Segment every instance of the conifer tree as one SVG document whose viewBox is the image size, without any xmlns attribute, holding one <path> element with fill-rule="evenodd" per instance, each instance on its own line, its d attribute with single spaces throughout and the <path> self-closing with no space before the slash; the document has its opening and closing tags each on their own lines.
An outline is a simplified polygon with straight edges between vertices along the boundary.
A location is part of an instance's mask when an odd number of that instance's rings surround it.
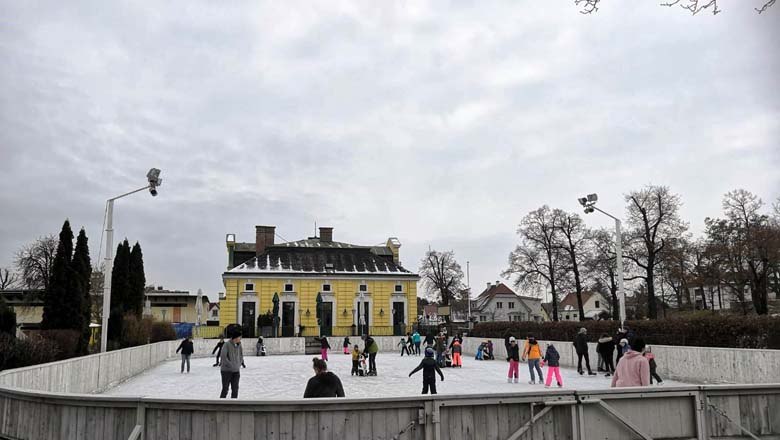
<svg viewBox="0 0 780 440">
<path fill-rule="evenodd" d="M 87 354 L 90 335 L 90 330 L 89 326 L 91 319 L 91 299 L 90 292 L 92 271 L 89 253 L 88 240 L 84 229 L 82 227 L 77 238 L 72 265 L 74 273 L 78 281 L 80 290 L 77 292 L 81 299 L 81 315 L 80 326 L 81 336 L 77 350 L 78 354 Z"/>
<path fill-rule="evenodd" d="M 109 322 L 108 339 L 119 342 L 122 331 L 122 317 L 127 310 L 126 306 L 128 298 L 129 286 L 129 269 L 130 249 L 129 242 L 125 239 L 122 243 L 118 245 L 113 264 L 111 282 L 111 298 Z"/>
<path fill-rule="evenodd" d="M 70 297 L 69 292 L 73 287 L 73 282 L 71 274 L 71 263 L 73 248 L 73 234 L 68 220 L 66 218 L 59 236 L 59 241 L 53 264 L 49 285 L 44 294 L 44 300 L 43 315 L 41 325 L 42 329 L 56 329 L 67 328 L 69 304 L 65 304 Z"/>
<path fill-rule="evenodd" d="M 143 310 L 144 292 L 146 282 L 144 271 L 143 255 L 140 245 L 137 241 L 130 252 L 129 263 L 129 292 L 127 304 L 127 311 L 135 314 L 140 318 Z"/>
</svg>

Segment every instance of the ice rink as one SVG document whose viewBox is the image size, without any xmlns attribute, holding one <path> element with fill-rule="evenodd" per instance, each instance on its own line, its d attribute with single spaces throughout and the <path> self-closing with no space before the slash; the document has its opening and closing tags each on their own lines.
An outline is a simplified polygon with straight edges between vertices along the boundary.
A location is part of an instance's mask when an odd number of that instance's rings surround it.
<svg viewBox="0 0 780 440">
<path fill-rule="evenodd" d="M 218 398 L 221 386 L 219 367 L 213 367 L 214 357 L 191 359 L 191 373 L 179 373 L 180 360 L 168 361 L 105 392 L 109 395 L 138 396 L 191 399 Z M 241 370 L 239 398 L 257 400 L 276 399 L 281 400 L 302 398 L 308 379 L 313 375 L 311 355 L 280 355 L 263 357 L 245 356 L 246 368 Z M 401 357 L 397 354 L 384 352 L 377 356 L 378 377 L 350 376 L 351 356 L 332 351 L 329 362 L 329 369 L 341 379 L 347 397 L 397 397 L 419 395 L 422 389 L 422 371 L 409 378 L 407 374 L 419 364 L 421 357 Z M 526 362 L 520 364 L 520 378 L 518 384 L 507 384 L 506 379 L 508 364 L 505 360 L 479 361 L 466 357 L 462 368 L 443 368 L 444 382 L 437 380 L 438 393 L 453 395 L 521 391 L 544 390 L 544 386 L 527 384 L 530 379 Z M 596 376 L 580 375 L 571 369 L 562 369 L 565 389 L 601 389 L 610 387 L 610 379 L 600 374 Z M 679 385 L 679 382 L 667 381 L 666 385 Z M 553 378 L 552 388 L 557 387 Z M 542 368 L 545 375 L 548 369 Z"/>
</svg>

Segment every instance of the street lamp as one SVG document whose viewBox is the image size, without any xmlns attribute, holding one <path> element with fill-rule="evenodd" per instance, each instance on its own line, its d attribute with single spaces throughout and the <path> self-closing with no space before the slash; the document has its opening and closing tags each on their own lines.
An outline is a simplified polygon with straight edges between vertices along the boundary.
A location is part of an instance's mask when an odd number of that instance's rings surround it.
<svg viewBox="0 0 780 440">
<path fill-rule="evenodd" d="M 587 214 L 598 211 L 606 215 L 615 221 L 616 262 L 618 275 L 619 315 L 621 328 L 623 328 L 626 314 L 625 309 L 624 275 L 623 268 L 621 220 L 618 218 L 594 206 L 598 200 L 598 196 L 594 193 L 578 199 L 579 203 L 585 208 L 584 211 Z"/>
<path fill-rule="evenodd" d="M 103 305 L 101 336 L 101 352 L 107 352 L 108 321 L 110 312 L 111 282 L 111 276 L 113 260 L 113 201 L 144 190 L 149 189 L 151 195 L 155 197 L 158 193 L 157 188 L 161 185 L 160 170 L 156 168 L 151 168 L 147 174 L 148 185 L 143 187 L 109 199 L 107 201 L 106 226 L 106 252 L 104 270 Z"/>
<path fill-rule="evenodd" d="M 363 311 L 364 292 L 359 292 L 358 311 L 358 331 L 360 336 L 364 335 L 363 334 L 363 327 L 365 324 L 365 319 Z"/>
</svg>

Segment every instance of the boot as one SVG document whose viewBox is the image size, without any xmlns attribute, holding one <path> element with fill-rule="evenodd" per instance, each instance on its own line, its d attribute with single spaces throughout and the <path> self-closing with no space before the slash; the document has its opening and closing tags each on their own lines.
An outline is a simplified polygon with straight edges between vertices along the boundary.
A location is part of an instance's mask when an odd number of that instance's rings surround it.
<svg viewBox="0 0 780 440">
<path fill-rule="evenodd" d="M 596 376 L 597 374 L 597 373 L 590 371 L 587 373 L 591 376 Z"/>
</svg>

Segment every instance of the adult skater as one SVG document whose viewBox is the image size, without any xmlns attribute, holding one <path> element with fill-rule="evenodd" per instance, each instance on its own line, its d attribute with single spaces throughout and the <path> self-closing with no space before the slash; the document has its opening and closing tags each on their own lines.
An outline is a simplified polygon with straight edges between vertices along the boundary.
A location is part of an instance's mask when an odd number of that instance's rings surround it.
<svg viewBox="0 0 780 440">
<path fill-rule="evenodd" d="M 606 372 L 605 377 L 611 376 L 614 372 L 614 365 L 613 361 L 615 344 L 613 338 L 608 335 L 605 333 L 598 339 L 597 350 L 601 357 L 604 363 L 604 371 Z"/>
<path fill-rule="evenodd" d="M 258 339 L 256 343 L 256 356 L 265 356 L 265 351 L 263 338 L 262 337 L 258 337 Z"/>
<path fill-rule="evenodd" d="M 339 378 L 334 373 L 327 371 L 327 363 L 323 360 L 315 357 L 313 360 L 313 368 L 316 375 L 309 379 L 304 394 L 303 398 L 343 397 L 345 396 L 342 384 Z"/>
<path fill-rule="evenodd" d="M 509 336 L 509 348 L 507 351 L 507 360 L 509 363 L 509 369 L 507 379 L 507 383 L 518 383 L 519 373 L 520 350 L 517 345 L 516 340 L 514 336 Z"/>
<path fill-rule="evenodd" d="M 486 345 L 487 351 L 487 359 L 490 360 L 494 360 L 494 351 L 493 353 L 494 348 L 492 340 L 488 340 Z"/>
<path fill-rule="evenodd" d="M 416 355 L 420 355 L 421 354 L 420 350 L 421 340 L 421 336 L 418 331 L 414 331 L 412 335 L 412 340 L 414 347 L 414 351 Z"/>
<path fill-rule="evenodd" d="M 429 332 L 426 335 L 425 339 L 424 341 L 426 346 L 433 346 L 435 342 L 435 339 L 433 335 Z"/>
<path fill-rule="evenodd" d="M 582 367 L 582 363 L 583 357 L 587 368 L 589 375 L 597 375 L 591 369 L 589 362 L 588 348 L 587 337 L 587 330 L 583 326 L 579 331 L 573 343 L 576 352 L 578 357 L 578 372 L 580 375 L 584 374 Z"/>
<path fill-rule="evenodd" d="M 231 390 L 231 398 L 237 398 L 239 389 L 240 369 L 243 365 L 245 369 L 241 344 L 241 332 L 240 328 L 231 328 L 228 334 L 230 340 L 223 345 L 221 352 L 221 357 L 220 361 L 221 367 L 222 390 L 219 398 L 226 398 L 229 387 Z"/>
<path fill-rule="evenodd" d="M 647 386 L 650 384 L 650 368 L 648 359 L 641 354 L 646 346 L 642 338 L 635 338 L 633 344 L 617 365 L 612 380 L 611 387 L 624 387 Z"/>
<path fill-rule="evenodd" d="M 525 343 L 521 360 L 525 361 L 527 358 L 530 378 L 529 384 L 536 384 L 535 375 L 535 370 L 537 374 L 538 372 L 539 380 L 540 385 L 543 380 L 543 376 L 540 364 L 542 356 L 541 349 L 538 343 L 533 335 L 528 335 L 527 341 Z"/>
<path fill-rule="evenodd" d="M 181 373 L 184 373 L 185 361 L 186 363 L 187 374 L 190 372 L 190 358 L 194 351 L 192 339 L 193 337 L 189 336 L 181 342 L 176 351 L 177 354 L 181 350 Z"/>
<path fill-rule="evenodd" d="M 421 369 L 423 370 L 423 387 L 422 394 L 428 394 L 429 388 L 431 394 L 437 394 L 436 385 L 436 379 L 435 374 L 438 373 L 442 381 L 444 381 L 444 376 L 437 363 L 433 358 L 434 354 L 434 350 L 430 347 L 426 347 L 425 352 L 425 357 L 417 367 L 409 373 L 409 377 Z"/>
<path fill-rule="evenodd" d="M 224 337 L 220 336 L 220 340 L 219 341 L 214 348 L 212 352 L 212 356 L 216 354 L 215 363 L 213 366 L 216 367 L 220 365 L 220 357 L 222 348 L 224 344 Z"/>
<path fill-rule="evenodd" d="M 628 343 L 627 332 L 624 328 L 620 328 L 617 333 L 613 339 L 613 341 L 616 347 L 617 351 L 616 355 L 615 366 L 617 365 L 624 354 L 628 348 L 627 343 Z M 624 346 L 620 343 L 625 339 L 626 341 L 626 345 Z"/>
<path fill-rule="evenodd" d="M 332 348 L 331 347 L 328 340 L 326 336 L 323 336 L 319 338 L 315 338 L 321 343 L 321 359 L 325 361 L 328 361 L 328 350 Z"/>
<path fill-rule="evenodd" d="M 376 362 L 376 358 L 378 350 L 378 346 L 374 339 L 370 336 L 367 335 L 363 337 L 365 342 L 364 351 L 364 355 L 367 355 L 369 362 L 369 375 L 375 376 L 377 375 Z"/>
<path fill-rule="evenodd" d="M 441 332 L 436 339 L 435 343 L 436 361 L 440 367 L 444 365 L 444 352 L 446 348 L 446 340 L 444 335 Z"/>
<path fill-rule="evenodd" d="M 348 354 L 350 353 L 349 349 L 350 343 L 349 337 L 348 336 L 344 338 L 343 345 L 343 352 L 344 354 Z"/>
</svg>

